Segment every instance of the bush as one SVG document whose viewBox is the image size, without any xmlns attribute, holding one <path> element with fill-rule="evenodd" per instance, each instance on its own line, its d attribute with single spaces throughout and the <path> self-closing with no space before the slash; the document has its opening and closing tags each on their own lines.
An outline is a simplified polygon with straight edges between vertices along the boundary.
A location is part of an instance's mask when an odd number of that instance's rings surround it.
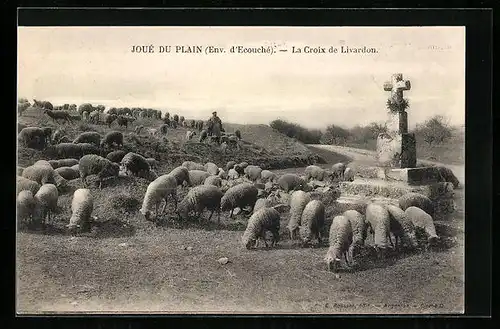
<svg viewBox="0 0 500 329">
<path fill-rule="evenodd" d="M 294 138 L 305 144 L 319 144 L 322 136 L 322 131 L 315 129 L 316 130 L 311 130 L 301 126 L 301 125 L 293 123 L 280 119 L 276 119 L 270 123 L 270 127 L 287 136 L 291 138 Z"/>
<path fill-rule="evenodd" d="M 418 125 L 414 131 L 416 138 L 424 141 L 430 146 L 438 144 L 441 144 L 452 137 L 452 130 L 446 118 L 440 115 L 437 115 L 427 120 L 422 124 Z"/>
</svg>

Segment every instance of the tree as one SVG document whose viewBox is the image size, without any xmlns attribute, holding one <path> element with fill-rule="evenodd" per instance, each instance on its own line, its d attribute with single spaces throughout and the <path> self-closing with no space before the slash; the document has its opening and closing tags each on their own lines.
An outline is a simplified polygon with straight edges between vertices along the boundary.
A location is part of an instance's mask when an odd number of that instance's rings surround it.
<svg viewBox="0 0 500 329">
<path fill-rule="evenodd" d="M 323 135 L 323 142 L 326 144 L 333 144 L 337 145 L 340 144 L 344 144 L 347 139 L 351 134 L 348 130 L 339 126 L 332 124 L 332 125 L 327 126 L 326 131 Z"/>
<path fill-rule="evenodd" d="M 430 147 L 433 144 L 440 144 L 452 137 L 452 130 L 446 118 L 440 115 L 436 115 L 427 120 L 422 124 L 417 126 L 415 130 L 416 136 L 420 136 Z"/>
<path fill-rule="evenodd" d="M 309 144 L 319 144 L 323 133 L 319 130 L 310 130 L 298 124 L 292 123 L 281 119 L 277 119 L 270 122 L 270 127 L 287 136 L 291 138 L 294 138 L 304 143 Z"/>
</svg>

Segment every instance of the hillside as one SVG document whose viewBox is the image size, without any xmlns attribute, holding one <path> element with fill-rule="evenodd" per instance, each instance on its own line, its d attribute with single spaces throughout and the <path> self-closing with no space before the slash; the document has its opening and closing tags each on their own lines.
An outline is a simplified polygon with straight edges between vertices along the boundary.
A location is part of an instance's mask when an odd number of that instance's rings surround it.
<svg viewBox="0 0 500 329">
<path fill-rule="evenodd" d="M 83 122 L 76 122 L 71 125 L 66 124 L 62 125 L 55 124 L 50 118 L 33 108 L 28 108 L 19 119 L 18 123 L 27 126 L 50 127 L 54 130 L 62 127 L 71 140 L 83 131 L 96 131 L 103 135 L 112 130 L 123 131 L 125 138 L 124 150 L 139 153 L 147 157 L 153 157 L 160 161 L 160 170 L 168 170 L 180 164 L 184 161 L 189 160 L 204 162 L 212 161 L 222 166 L 228 161 L 233 160 L 238 162 L 245 161 L 259 165 L 264 168 L 273 169 L 305 166 L 309 164 L 324 162 L 322 158 L 312 152 L 303 144 L 277 132 L 268 126 L 264 125 L 248 125 L 224 124 L 226 131 L 231 132 L 240 129 L 242 136 L 241 146 L 240 150 L 229 150 L 224 154 L 217 145 L 206 143 L 198 143 L 198 135 L 191 141 L 186 141 L 187 128 L 180 127 L 176 129 L 169 129 L 167 136 L 149 136 L 145 133 L 138 135 L 133 132 L 135 127 L 142 125 L 147 128 L 151 127 L 156 128 L 162 124 L 161 120 L 147 119 L 137 119 L 127 129 L 119 127 L 114 122 L 110 128 L 102 124 L 96 125 Z M 31 165 L 34 161 L 53 157 L 50 149 L 40 151 L 19 147 L 19 166 Z"/>
</svg>

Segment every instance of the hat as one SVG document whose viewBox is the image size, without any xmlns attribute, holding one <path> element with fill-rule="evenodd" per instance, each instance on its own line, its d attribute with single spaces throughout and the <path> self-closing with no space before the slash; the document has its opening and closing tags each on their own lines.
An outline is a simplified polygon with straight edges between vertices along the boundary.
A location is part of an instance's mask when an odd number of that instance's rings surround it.
<svg viewBox="0 0 500 329">
<path fill-rule="evenodd" d="M 217 112 L 215 111 L 213 112 L 211 113 L 213 114 L 217 114 Z"/>
</svg>

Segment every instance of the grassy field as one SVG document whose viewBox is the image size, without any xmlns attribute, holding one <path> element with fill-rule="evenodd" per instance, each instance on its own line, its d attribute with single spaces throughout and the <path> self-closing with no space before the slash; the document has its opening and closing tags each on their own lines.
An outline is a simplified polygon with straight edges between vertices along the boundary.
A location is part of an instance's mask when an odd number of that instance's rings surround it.
<svg viewBox="0 0 500 329">
<path fill-rule="evenodd" d="M 168 204 L 166 217 L 158 225 L 145 221 L 138 211 L 149 182 L 140 178 L 120 177 L 104 182 L 102 191 L 97 188 L 94 179 L 89 179 L 95 201 L 94 213 L 98 218 L 92 231 L 75 237 L 68 235 L 64 229 L 71 215 L 70 204 L 73 190 L 82 187 L 80 180 L 71 180 L 69 189 L 58 200 L 59 209 L 45 232 L 21 230 L 17 233 L 17 311 L 21 313 L 60 312 L 102 312 L 267 313 L 456 313 L 463 311 L 463 230 L 444 230 L 446 225 L 438 226 L 438 232 L 446 243 L 438 250 L 393 255 L 384 261 L 376 261 L 369 257 L 361 258 L 353 269 L 345 269 L 337 275 L 327 272 L 323 258 L 327 249 L 327 241 L 315 248 L 302 248 L 287 238 L 286 225 L 290 214 L 284 213 L 281 219 L 281 240 L 277 248 L 248 250 L 241 246 L 240 240 L 249 215 L 241 212 L 232 220 L 223 212 L 220 225 L 214 220 L 179 222 L 173 210 L 173 203 Z M 225 129 L 240 129 L 249 146 L 240 157 L 256 157 L 260 150 L 261 157 L 309 156 L 316 151 L 329 164 L 349 159 L 343 155 L 304 146 L 263 126 L 231 126 Z M 168 156 L 160 148 L 157 154 L 162 163 L 158 173 L 163 173 L 183 158 L 203 159 L 213 156 L 217 164 L 226 159 L 214 149 L 201 145 L 195 150 L 181 140 L 186 130 L 179 129 L 168 134 Z M 125 147 L 138 147 L 142 152 L 155 155 L 151 146 L 160 143 L 148 137 L 139 137 L 140 144 L 127 139 Z M 45 156 L 43 152 L 20 149 L 19 164 L 28 165 Z M 456 199 L 458 210 L 456 218 L 446 224 L 455 227 L 463 227 L 463 190 L 457 190 Z M 34 113 L 28 113 L 20 121 L 26 125 L 46 120 Z M 334 202 L 325 198 L 328 224 L 337 212 Z M 290 167 L 276 172 L 303 172 L 303 168 Z M 90 125 L 92 129 L 105 133 L 109 128 Z M 78 133 L 77 126 L 68 129 L 69 135 Z M 223 265 L 217 261 L 226 256 L 230 261 Z M 179 197 L 183 197 L 188 190 L 179 188 Z"/>
</svg>

